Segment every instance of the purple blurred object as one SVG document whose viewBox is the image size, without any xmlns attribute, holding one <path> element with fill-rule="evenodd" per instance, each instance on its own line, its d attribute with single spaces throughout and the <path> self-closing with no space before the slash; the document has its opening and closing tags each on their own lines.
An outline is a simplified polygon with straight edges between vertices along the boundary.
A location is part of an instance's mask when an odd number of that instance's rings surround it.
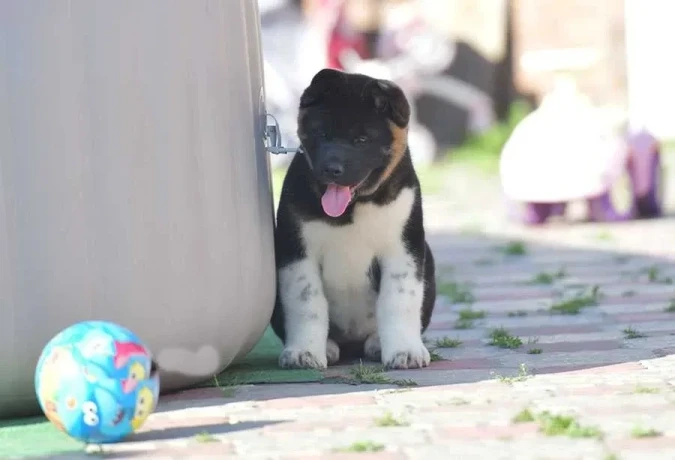
<svg viewBox="0 0 675 460">
<path fill-rule="evenodd" d="M 619 222 L 635 219 L 657 218 L 663 215 L 663 169 L 658 141 L 645 129 L 628 133 L 622 144 L 621 154 L 626 159 L 618 165 L 628 176 L 632 195 L 630 208 L 624 212 L 618 211 L 612 201 L 611 194 L 617 178 L 607 180 L 606 188 L 601 193 L 586 197 L 570 198 L 570 202 L 580 198 L 586 201 L 588 220 L 592 222 Z M 564 217 L 568 201 L 527 201 L 523 198 L 515 199 L 507 196 L 507 212 L 509 219 L 528 225 L 542 225 L 552 217 Z"/>
<path fill-rule="evenodd" d="M 663 183 L 662 179 L 663 171 L 660 152 L 658 148 L 655 148 L 651 155 L 637 155 L 629 159 L 628 166 L 628 172 L 634 192 L 631 210 L 635 218 L 653 218 L 662 216 L 663 212 Z M 637 162 L 647 162 L 647 170 L 649 174 L 645 186 L 641 187 L 639 173 L 639 168 Z"/>
<path fill-rule="evenodd" d="M 616 210 L 611 200 L 610 192 L 607 192 L 595 197 L 587 199 L 589 220 L 593 222 L 616 222 L 628 220 L 632 218 L 632 212 L 621 213 Z"/>
</svg>

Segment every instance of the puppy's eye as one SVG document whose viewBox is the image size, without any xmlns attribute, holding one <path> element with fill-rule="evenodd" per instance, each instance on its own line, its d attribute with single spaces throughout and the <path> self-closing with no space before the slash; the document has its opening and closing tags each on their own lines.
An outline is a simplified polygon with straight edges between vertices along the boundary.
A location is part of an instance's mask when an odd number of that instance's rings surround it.
<svg viewBox="0 0 675 460">
<path fill-rule="evenodd" d="M 356 138 L 355 138 L 353 142 L 356 144 L 362 144 L 367 142 L 368 141 L 368 137 L 366 136 L 360 136 Z"/>
</svg>

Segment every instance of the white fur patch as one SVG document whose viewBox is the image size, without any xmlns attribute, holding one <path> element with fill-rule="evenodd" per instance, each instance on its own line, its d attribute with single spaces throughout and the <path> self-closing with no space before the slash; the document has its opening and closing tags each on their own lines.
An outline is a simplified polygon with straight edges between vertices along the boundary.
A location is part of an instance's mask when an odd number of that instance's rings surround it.
<svg viewBox="0 0 675 460">
<path fill-rule="evenodd" d="M 281 294 L 286 313 L 287 345 L 281 360 L 291 367 L 300 366 L 305 361 L 314 361 L 325 366 L 326 344 L 329 321 L 340 329 L 348 340 L 364 340 L 379 332 L 382 360 L 385 365 L 396 368 L 421 367 L 429 363 L 429 354 L 421 340 L 421 310 L 423 294 L 423 282 L 415 279 L 415 263 L 407 253 L 402 238 L 403 228 L 411 212 L 415 197 L 414 189 L 404 189 L 394 201 L 383 207 L 368 203 L 355 205 L 353 224 L 344 226 L 331 226 L 323 222 L 307 222 L 301 228 L 306 249 L 307 258 L 280 271 Z M 372 289 L 368 274 L 374 257 L 380 262 L 382 278 L 379 297 Z M 377 339 L 368 341 L 370 348 L 377 347 Z M 311 295 L 302 296 L 305 291 Z"/>
<path fill-rule="evenodd" d="M 379 259 L 382 266 L 382 278 L 379 297 L 377 303 L 377 315 L 381 352 L 381 360 L 387 367 L 401 369 L 426 367 L 430 361 L 430 355 L 421 338 L 421 308 L 423 300 L 424 282 L 415 278 L 416 267 L 414 261 L 409 255 L 403 251 L 398 253 L 393 252 Z"/>
<path fill-rule="evenodd" d="M 328 305 L 324 295 L 318 265 L 309 259 L 304 259 L 281 269 L 278 274 L 280 287 L 279 294 L 284 307 L 286 337 L 284 350 L 279 359 L 280 366 L 288 368 L 327 368 L 328 310 Z"/>
</svg>

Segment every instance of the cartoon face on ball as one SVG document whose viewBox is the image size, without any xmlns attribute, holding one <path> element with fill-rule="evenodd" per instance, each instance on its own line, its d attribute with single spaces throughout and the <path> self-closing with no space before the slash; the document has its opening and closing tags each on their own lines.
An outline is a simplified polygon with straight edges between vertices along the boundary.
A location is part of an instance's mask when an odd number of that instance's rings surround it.
<svg viewBox="0 0 675 460">
<path fill-rule="evenodd" d="M 99 411 L 94 401 L 92 392 L 93 388 L 87 380 L 81 378 L 63 379 L 59 397 L 55 403 L 55 410 L 62 424 L 63 430 L 70 435 L 76 438 L 86 440 L 97 438 L 97 428 L 100 422 Z"/>
<path fill-rule="evenodd" d="M 95 402 L 91 401 L 87 401 L 82 404 L 81 408 L 82 416 L 82 420 L 85 425 L 89 427 L 94 428 L 98 427 L 100 420 L 99 415 L 98 408 Z"/>
<path fill-rule="evenodd" d="M 147 386 L 139 389 L 133 418 L 131 420 L 131 424 L 134 431 L 138 430 L 143 424 L 154 409 L 154 400 L 155 398 L 153 393 Z"/>
<path fill-rule="evenodd" d="M 68 386 L 70 390 L 59 402 L 56 407 L 56 411 L 60 416 L 66 432 L 77 438 L 96 443 L 112 442 L 122 439 L 134 430 L 131 422 L 136 410 L 136 396 L 132 402 L 119 391 L 119 387 L 112 384 L 112 380 L 102 380 L 95 382 L 91 382 L 85 379 L 79 379 L 79 382 L 72 381 Z"/>
<path fill-rule="evenodd" d="M 129 393 L 134 390 L 140 381 L 145 380 L 147 374 L 146 370 L 146 366 L 137 361 L 135 361 L 129 365 L 129 369 L 128 373 L 127 378 L 122 380 L 122 386 L 124 393 Z"/>
</svg>

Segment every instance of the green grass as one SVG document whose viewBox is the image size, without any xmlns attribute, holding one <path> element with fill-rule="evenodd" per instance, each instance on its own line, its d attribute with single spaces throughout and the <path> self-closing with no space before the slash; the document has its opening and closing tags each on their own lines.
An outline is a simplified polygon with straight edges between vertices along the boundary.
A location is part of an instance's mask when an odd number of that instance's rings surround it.
<svg viewBox="0 0 675 460">
<path fill-rule="evenodd" d="M 512 386 L 513 383 L 526 381 L 532 377 L 532 375 L 527 367 L 524 363 L 521 363 L 519 367 L 518 373 L 514 376 L 506 376 L 498 374 L 492 374 L 499 382 L 507 384 Z"/>
<path fill-rule="evenodd" d="M 632 339 L 643 338 L 647 335 L 629 326 L 622 331 L 625 339 Z"/>
<path fill-rule="evenodd" d="M 649 282 L 655 282 L 658 280 L 659 276 L 660 269 L 656 266 L 652 266 L 645 269 L 646 274 Z"/>
<path fill-rule="evenodd" d="M 418 385 L 414 380 L 410 379 L 392 379 L 391 383 L 400 387 L 407 388 L 414 387 Z"/>
<path fill-rule="evenodd" d="M 474 321 L 470 320 L 457 320 L 455 323 L 454 328 L 460 330 L 472 329 L 475 325 Z"/>
<path fill-rule="evenodd" d="M 219 377 L 214 375 L 214 386 L 219 389 L 222 393 L 223 397 L 228 398 L 232 398 L 236 395 L 237 389 L 237 385 L 234 380 L 225 382 L 220 381 Z"/>
<path fill-rule="evenodd" d="M 659 388 L 642 386 L 641 385 L 637 385 L 634 390 L 634 393 L 639 394 L 655 394 L 660 392 Z"/>
<path fill-rule="evenodd" d="M 343 453 L 374 453 L 383 451 L 386 447 L 382 444 L 376 443 L 372 441 L 358 441 L 346 447 L 337 448 L 333 451 Z"/>
<path fill-rule="evenodd" d="M 527 351 L 528 354 L 540 354 L 544 351 L 540 348 L 532 348 Z"/>
<path fill-rule="evenodd" d="M 489 335 L 490 340 L 489 345 L 494 346 L 505 349 L 515 349 L 521 347 L 523 343 L 519 337 L 511 335 L 505 328 L 501 327 L 492 330 Z"/>
<path fill-rule="evenodd" d="M 599 241 L 610 241 L 614 240 L 614 235 L 610 232 L 606 230 L 603 230 L 598 232 L 594 235 L 594 239 L 595 239 Z"/>
<path fill-rule="evenodd" d="M 512 423 L 530 423 L 534 422 L 538 423 L 540 432 L 548 436 L 563 436 L 571 438 L 590 438 L 601 439 L 605 436 L 598 427 L 582 425 L 578 420 L 571 416 L 567 415 L 560 415 L 552 414 L 547 411 L 537 414 L 526 408 L 517 414 L 512 419 Z"/>
<path fill-rule="evenodd" d="M 529 284 L 542 285 L 551 285 L 557 280 L 564 278 L 566 275 L 564 270 L 561 269 L 556 272 L 552 273 L 545 272 L 541 272 L 537 274 L 530 280 Z"/>
<path fill-rule="evenodd" d="M 408 379 L 392 379 L 384 373 L 384 367 L 377 365 L 368 366 L 363 364 L 363 362 L 361 362 L 350 369 L 350 376 L 344 383 L 357 384 L 383 384 L 396 385 L 400 387 L 410 387 L 418 385 L 415 381 Z"/>
<path fill-rule="evenodd" d="M 669 305 L 665 307 L 664 311 L 668 313 L 675 313 L 675 299 L 674 299 L 670 301 Z"/>
<path fill-rule="evenodd" d="M 390 384 L 392 381 L 387 375 L 383 373 L 384 369 L 382 366 L 367 366 L 361 362 L 350 369 L 350 375 L 357 383 L 364 384 Z"/>
<path fill-rule="evenodd" d="M 454 282 L 449 282 L 445 283 L 441 283 L 437 289 L 438 293 L 447 297 L 453 303 L 458 303 L 469 304 L 474 303 L 475 299 L 468 285 Z"/>
<path fill-rule="evenodd" d="M 663 433 L 652 428 L 646 428 L 639 426 L 635 426 L 631 431 L 631 436 L 634 438 L 650 438 L 659 437 L 663 435 Z"/>
<path fill-rule="evenodd" d="M 486 315 L 484 311 L 478 310 L 474 310 L 470 308 L 465 308 L 458 311 L 458 319 L 455 323 L 455 329 L 472 329 L 475 325 L 475 321 L 485 318 Z"/>
<path fill-rule="evenodd" d="M 575 315 L 580 313 L 584 309 L 588 307 L 597 306 L 600 296 L 599 286 L 594 286 L 588 293 L 578 294 L 571 298 L 554 303 L 549 309 L 550 312 L 554 314 L 569 315 Z"/>
<path fill-rule="evenodd" d="M 430 361 L 432 362 L 441 361 L 445 360 L 442 356 L 435 351 L 433 350 L 431 350 L 429 351 L 430 355 Z"/>
<path fill-rule="evenodd" d="M 661 275 L 660 269 L 657 265 L 652 265 L 652 266 L 645 268 L 642 272 L 647 275 L 647 278 L 650 283 L 667 284 L 673 284 L 673 279 L 670 277 L 665 277 Z"/>
<path fill-rule="evenodd" d="M 522 241 L 516 240 L 515 241 L 511 241 L 502 246 L 497 247 L 497 250 L 505 255 L 510 256 L 524 256 L 527 252 L 526 244 Z"/>
<path fill-rule="evenodd" d="M 411 424 L 404 420 L 394 417 L 391 412 L 387 412 L 382 416 L 374 420 L 375 425 L 379 427 L 401 427 L 408 426 Z"/>
<path fill-rule="evenodd" d="M 593 426 L 585 426 L 579 423 L 574 417 L 566 415 L 556 415 L 544 412 L 537 417 L 540 432 L 548 436 L 565 436 L 571 438 L 588 438 L 603 439 L 603 432 L 597 427 Z"/>
<path fill-rule="evenodd" d="M 526 408 L 520 412 L 513 417 L 512 420 L 513 423 L 528 423 L 533 422 L 535 421 L 535 417 L 531 410 Z"/>
<path fill-rule="evenodd" d="M 82 443 L 66 435 L 43 416 L 9 420 L 0 420 L 0 458 L 45 458 L 58 455 L 64 458 L 76 458 L 82 455 L 84 448 Z"/>
<path fill-rule="evenodd" d="M 459 319 L 461 321 L 470 321 L 477 320 L 485 318 L 486 314 L 483 310 L 473 310 L 470 308 L 465 308 L 458 311 Z"/>
<path fill-rule="evenodd" d="M 458 339 L 451 338 L 446 336 L 447 337 L 440 338 L 435 341 L 435 346 L 438 348 L 456 348 L 462 345 L 462 341 Z"/>
<path fill-rule="evenodd" d="M 215 436 L 205 431 L 200 433 L 199 433 L 194 436 L 195 441 L 199 442 L 200 443 L 207 443 L 218 442 L 218 440 Z"/>
</svg>

